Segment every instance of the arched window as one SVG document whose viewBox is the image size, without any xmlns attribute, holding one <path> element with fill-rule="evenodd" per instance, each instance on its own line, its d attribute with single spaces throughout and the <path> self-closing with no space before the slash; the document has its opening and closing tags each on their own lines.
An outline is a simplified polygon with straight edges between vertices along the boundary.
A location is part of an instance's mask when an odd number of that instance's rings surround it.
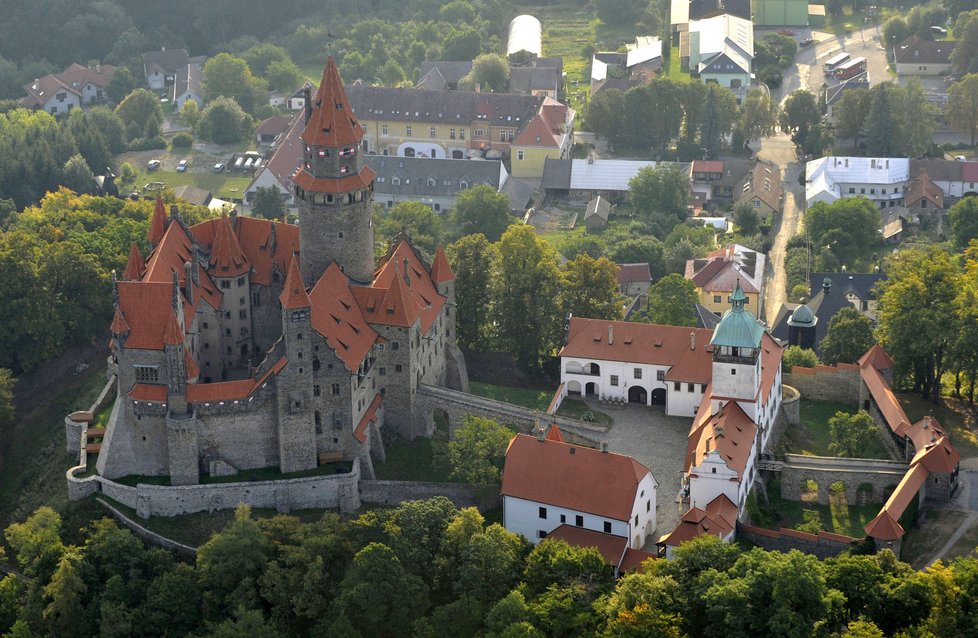
<svg viewBox="0 0 978 638">
<path fill-rule="evenodd" d="M 318 358 L 314 358 L 313 361 L 313 369 L 314 373 L 319 371 L 321 366 L 320 361 Z"/>
</svg>

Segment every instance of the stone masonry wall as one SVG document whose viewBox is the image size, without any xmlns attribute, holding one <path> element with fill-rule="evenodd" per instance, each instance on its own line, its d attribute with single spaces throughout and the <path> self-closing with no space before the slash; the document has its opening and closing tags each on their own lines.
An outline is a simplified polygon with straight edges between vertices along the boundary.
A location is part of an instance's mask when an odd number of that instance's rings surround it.
<svg viewBox="0 0 978 638">
<path fill-rule="evenodd" d="M 752 542 L 766 550 L 786 552 L 795 549 L 822 559 L 836 556 L 849 549 L 852 543 L 858 540 L 847 536 L 823 532 L 812 534 L 784 528 L 777 531 L 760 528 L 742 524 L 738 524 L 737 536 Z"/>
<path fill-rule="evenodd" d="M 814 368 L 793 367 L 791 373 L 784 375 L 783 380 L 784 385 L 790 385 L 798 390 L 805 399 L 833 401 L 855 405 L 859 403 L 861 382 L 858 366 L 841 363 L 834 366 L 819 365 Z"/>
<path fill-rule="evenodd" d="M 872 486 L 866 495 L 868 502 L 883 503 L 889 495 L 888 492 L 900 482 L 907 469 L 907 464 L 895 461 L 807 456 L 803 455 L 786 454 L 781 473 L 781 489 L 782 497 L 788 500 L 798 501 L 802 500 L 803 483 L 810 480 L 818 485 L 818 504 L 828 504 L 829 486 L 838 481 L 845 484 L 848 505 L 856 504 L 860 486 Z"/>
</svg>

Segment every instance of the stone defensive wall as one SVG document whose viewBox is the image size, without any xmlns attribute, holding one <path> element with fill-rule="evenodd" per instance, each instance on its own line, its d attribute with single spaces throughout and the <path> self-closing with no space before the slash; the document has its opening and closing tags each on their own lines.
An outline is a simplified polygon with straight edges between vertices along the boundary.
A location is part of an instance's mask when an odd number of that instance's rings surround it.
<svg viewBox="0 0 978 638">
<path fill-rule="evenodd" d="M 795 549 L 822 559 L 836 556 L 851 548 L 851 545 L 859 540 L 851 537 L 822 531 L 817 534 L 813 534 L 785 528 L 774 530 L 765 529 L 738 523 L 737 528 L 737 536 L 748 540 L 768 551 L 776 551 L 785 552 Z"/>
<path fill-rule="evenodd" d="M 426 385 L 420 385 L 418 392 L 418 400 L 421 407 L 431 419 L 435 408 L 444 411 L 448 417 L 450 433 L 455 431 L 465 414 L 492 419 L 513 426 L 526 433 L 531 433 L 537 425 L 556 424 L 567 442 L 592 447 L 597 447 L 609 428 L 597 424 L 557 415 L 551 415 L 544 412 L 459 391 Z"/>
<path fill-rule="evenodd" d="M 101 498 L 95 499 L 120 523 L 146 542 L 173 552 L 186 558 L 193 559 L 196 555 L 197 549 L 165 537 L 144 527 Z"/>
<path fill-rule="evenodd" d="M 812 481 L 818 486 L 817 503 L 828 504 L 831 485 L 839 481 L 845 485 L 847 504 L 883 503 L 906 473 L 908 465 L 900 461 L 826 457 L 792 454 L 785 454 L 781 473 L 781 494 L 786 500 L 800 501 L 807 482 Z"/>
<path fill-rule="evenodd" d="M 134 487 L 120 484 L 100 476 L 76 477 L 74 473 L 85 470 L 86 462 L 66 472 L 70 500 L 78 500 L 99 493 L 135 510 L 140 518 L 147 519 L 153 516 L 171 516 L 233 508 L 242 502 L 257 508 L 270 508 L 283 513 L 301 509 L 338 509 L 343 512 L 353 512 L 360 508 L 361 503 L 358 485 L 360 478 L 360 460 L 355 458 L 351 473 L 283 480 L 172 486 L 163 486 L 140 484 Z"/>
<path fill-rule="evenodd" d="M 818 365 L 813 368 L 809 368 L 797 366 L 792 367 L 791 373 L 783 375 L 783 383 L 795 388 L 807 399 L 830 401 L 858 405 L 860 399 L 861 379 L 858 365 L 841 363 L 832 366 Z"/>
<path fill-rule="evenodd" d="M 65 424 L 67 451 L 71 455 L 78 454 L 85 444 L 85 434 L 90 422 L 99 411 L 115 398 L 113 391 L 115 387 L 115 375 L 111 375 L 93 404 L 87 411 L 74 412 L 65 417 Z"/>
</svg>

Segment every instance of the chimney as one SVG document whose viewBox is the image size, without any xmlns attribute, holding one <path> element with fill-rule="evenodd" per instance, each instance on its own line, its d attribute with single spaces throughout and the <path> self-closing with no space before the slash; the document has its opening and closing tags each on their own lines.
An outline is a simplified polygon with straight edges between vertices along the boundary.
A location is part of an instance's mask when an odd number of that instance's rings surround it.
<svg viewBox="0 0 978 638">
<path fill-rule="evenodd" d="M 171 220 L 179 220 L 179 212 L 177 204 L 171 204 L 170 209 L 170 214 Z"/>
<path fill-rule="evenodd" d="M 411 281 L 409 271 L 409 260 L 406 256 L 403 260 L 403 274 L 405 283 L 410 287 Z"/>
<path fill-rule="evenodd" d="M 691 331 L 690 334 L 690 350 L 693 351 L 695 350 L 695 343 L 696 341 L 695 336 L 695 332 Z"/>
<path fill-rule="evenodd" d="M 545 429 L 537 425 L 535 428 L 535 432 L 539 441 L 542 442 L 545 440 Z"/>
<path fill-rule="evenodd" d="M 608 453 L 608 444 L 609 446 L 608 440 L 602 440 L 600 444 L 600 448 L 602 453 Z"/>
<path fill-rule="evenodd" d="M 194 303 L 193 296 L 193 286 L 192 265 L 190 261 L 184 262 L 184 274 L 185 280 L 184 293 L 188 301 L 191 305 Z"/>
<path fill-rule="evenodd" d="M 308 123 L 311 117 L 312 111 L 311 93 L 310 86 L 306 85 L 302 88 L 304 103 L 305 123 Z"/>
<path fill-rule="evenodd" d="M 608 330 L 608 345 L 613 345 L 613 341 L 614 337 L 613 332 L 613 325 L 609 323 Z"/>
<path fill-rule="evenodd" d="M 101 74 L 101 64 L 96 64 L 96 65 L 95 69 L 97 74 Z"/>
<path fill-rule="evenodd" d="M 831 279 L 825 276 L 822 283 L 822 290 L 824 294 L 830 294 L 832 285 Z"/>
</svg>

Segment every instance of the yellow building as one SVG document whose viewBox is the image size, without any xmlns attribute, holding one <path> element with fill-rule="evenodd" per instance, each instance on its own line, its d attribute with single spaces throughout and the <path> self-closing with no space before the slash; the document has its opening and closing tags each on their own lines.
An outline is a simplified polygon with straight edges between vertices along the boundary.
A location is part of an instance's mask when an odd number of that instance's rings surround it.
<svg viewBox="0 0 978 638">
<path fill-rule="evenodd" d="M 570 157 L 573 144 L 573 121 L 576 111 L 547 96 L 537 114 L 516 138 L 512 145 L 511 163 L 513 176 L 519 178 L 539 178 L 543 176 L 545 162 L 547 158 L 556 159 L 566 159 Z"/>
<path fill-rule="evenodd" d="M 766 255 L 756 252 L 738 244 L 734 244 L 709 254 L 705 258 L 688 260 L 686 264 L 685 277 L 694 283 L 698 297 L 698 303 L 718 316 L 729 308 L 731 294 L 739 283 L 746 296 L 745 306 L 756 316 L 761 316 L 763 301 L 764 271 L 766 264 Z"/>
</svg>

